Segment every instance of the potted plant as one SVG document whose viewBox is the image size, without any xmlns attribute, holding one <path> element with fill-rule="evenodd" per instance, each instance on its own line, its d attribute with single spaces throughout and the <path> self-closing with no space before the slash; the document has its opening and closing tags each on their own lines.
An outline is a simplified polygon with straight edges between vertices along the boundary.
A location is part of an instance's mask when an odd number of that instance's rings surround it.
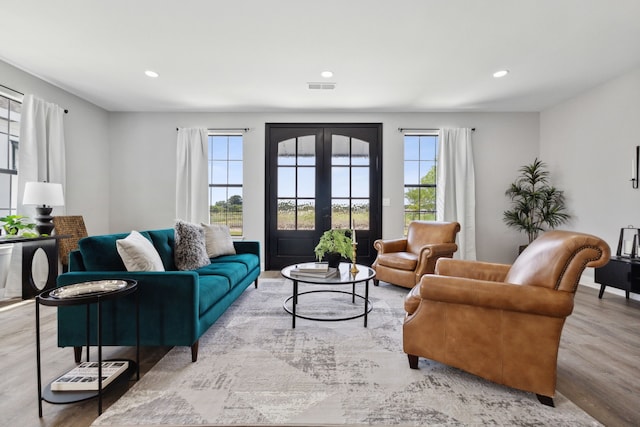
<svg viewBox="0 0 640 427">
<path fill-rule="evenodd" d="M 330 267 L 337 267 L 342 257 L 352 261 L 353 253 L 353 248 L 350 230 L 332 229 L 324 232 L 314 250 L 317 259 L 320 261 L 326 256 L 328 263 Z"/>
<path fill-rule="evenodd" d="M 7 216 L 0 218 L 0 223 L 3 223 L 3 228 L 8 237 L 16 237 L 20 234 L 25 237 L 36 237 L 39 235 L 31 230 L 35 229 L 36 224 L 27 222 L 28 218 L 22 215 L 7 215 Z"/>
<path fill-rule="evenodd" d="M 512 201 L 512 208 L 504 212 L 504 220 L 507 225 L 527 234 L 529 243 L 536 239 L 539 233 L 547 229 L 552 229 L 566 222 L 571 217 L 566 211 L 565 199 L 563 192 L 550 185 L 548 181 L 549 173 L 546 169 L 546 164 L 536 158 L 533 163 L 523 166 L 519 169 L 520 175 L 511 185 L 505 193 Z"/>
</svg>

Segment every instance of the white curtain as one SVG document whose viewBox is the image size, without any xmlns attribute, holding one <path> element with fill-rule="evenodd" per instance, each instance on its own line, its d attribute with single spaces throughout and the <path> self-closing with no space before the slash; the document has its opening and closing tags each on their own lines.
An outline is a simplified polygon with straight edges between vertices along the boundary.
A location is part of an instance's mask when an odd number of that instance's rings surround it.
<svg viewBox="0 0 640 427">
<path fill-rule="evenodd" d="M 454 258 L 469 260 L 476 260 L 475 231 L 475 178 L 472 148 L 472 130 L 468 127 L 458 129 L 440 129 L 439 134 L 439 140 L 437 170 L 437 184 L 436 207 L 438 221 L 456 221 L 460 223 L 461 229 L 457 237 L 458 251 L 454 254 Z"/>
<path fill-rule="evenodd" d="M 24 95 L 20 123 L 20 136 L 18 172 L 18 186 L 17 213 L 33 218 L 36 214 L 35 207 L 22 205 L 22 199 L 26 182 L 35 181 L 40 182 L 44 181 L 62 184 L 64 194 L 66 195 L 66 170 L 64 128 L 63 123 L 64 109 L 55 104 L 47 102 L 32 95 Z M 4 298 L 19 297 L 22 293 L 22 252 L 19 245 L 14 245 L 5 291 Z M 49 266 L 41 264 L 32 265 L 33 274 L 39 276 Z M 55 207 L 51 215 L 64 215 L 64 207 Z"/>
<path fill-rule="evenodd" d="M 195 223 L 209 223 L 208 176 L 208 129 L 190 128 L 179 128 L 177 138 L 176 213 L 176 218 Z"/>
</svg>

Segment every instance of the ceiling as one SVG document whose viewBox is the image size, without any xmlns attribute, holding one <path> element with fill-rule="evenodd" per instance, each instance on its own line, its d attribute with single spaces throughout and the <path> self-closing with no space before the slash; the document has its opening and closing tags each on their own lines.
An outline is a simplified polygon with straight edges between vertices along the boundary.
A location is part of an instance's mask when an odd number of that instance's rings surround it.
<svg viewBox="0 0 640 427">
<path fill-rule="evenodd" d="M 293 0 L 122 0 L 96 1 L 0 0 L 0 59 L 110 111 L 311 112 L 421 112 L 540 111 L 640 66 L 640 0 L 331 0 L 317 1 Z M 335 90 L 308 90 L 308 82 L 335 82 Z M 495 79 L 491 74 L 500 69 L 511 70 L 505 78 Z M 155 80 L 144 75 L 145 69 L 160 73 Z M 330 69 L 335 75 L 327 80 L 319 74 Z"/>
</svg>

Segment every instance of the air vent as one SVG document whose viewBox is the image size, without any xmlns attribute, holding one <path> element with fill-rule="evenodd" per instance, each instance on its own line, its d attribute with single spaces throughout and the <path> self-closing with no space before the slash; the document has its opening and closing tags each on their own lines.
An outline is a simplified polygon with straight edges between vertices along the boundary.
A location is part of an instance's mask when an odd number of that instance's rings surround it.
<svg viewBox="0 0 640 427">
<path fill-rule="evenodd" d="M 321 82 L 309 82 L 308 85 L 308 89 L 319 90 L 331 90 L 335 89 L 336 85 L 336 83 Z"/>
</svg>

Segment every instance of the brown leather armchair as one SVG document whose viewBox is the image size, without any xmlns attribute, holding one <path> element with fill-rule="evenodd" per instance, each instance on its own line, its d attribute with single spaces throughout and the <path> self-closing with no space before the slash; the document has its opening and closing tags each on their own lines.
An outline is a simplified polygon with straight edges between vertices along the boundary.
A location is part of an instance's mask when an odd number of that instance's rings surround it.
<svg viewBox="0 0 640 427">
<path fill-rule="evenodd" d="M 572 313 L 574 296 L 584 267 L 601 267 L 610 259 L 610 249 L 606 242 L 594 236 L 570 231 L 548 231 L 530 244 L 512 265 L 444 259 L 438 261 L 435 275 L 425 275 L 405 298 L 406 316 L 403 327 L 403 346 L 411 368 L 418 368 L 418 357 L 424 357 L 455 367 L 497 383 L 536 393 L 541 403 L 552 406 L 555 392 L 558 347 L 565 318 Z"/>
<path fill-rule="evenodd" d="M 374 242 L 374 247 L 378 252 L 377 257 L 371 267 L 377 272 L 373 285 L 378 285 L 380 280 L 397 285 L 409 288 L 413 288 L 423 275 L 434 272 L 436 261 L 441 257 L 452 257 L 457 248 L 455 242 L 456 236 L 460 229 L 460 224 L 456 222 L 413 221 L 409 224 L 407 238 L 384 240 L 379 239 Z"/>
</svg>

